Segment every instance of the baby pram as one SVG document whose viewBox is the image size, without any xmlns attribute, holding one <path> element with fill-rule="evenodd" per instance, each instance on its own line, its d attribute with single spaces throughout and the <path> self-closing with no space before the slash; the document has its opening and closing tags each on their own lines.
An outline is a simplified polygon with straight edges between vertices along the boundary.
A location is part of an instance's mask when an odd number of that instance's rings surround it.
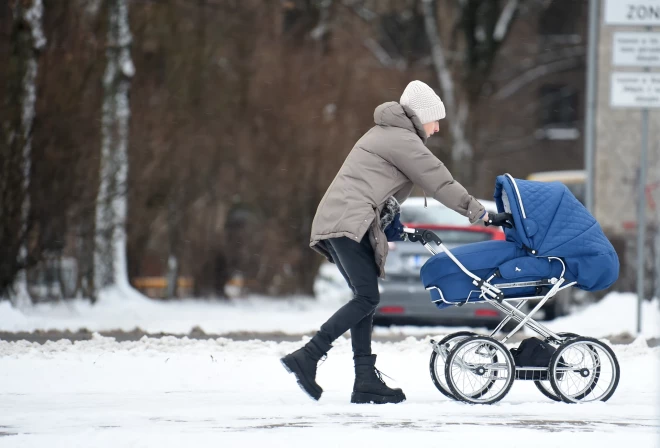
<svg viewBox="0 0 660 448">
<path fill-rule="evenodd" d="M 409 240 L 422 243 L 433 255 L 421 268 L 421 280 L 438 308 L 486 302 L 505 313 L 506 317 L 488 337 L 465 331 L 451 334 L 439 341 L 432 340 L 430 371 L 434 384 L 444 395 L 464 402 L 490 404 L 501 400 L 509 391 L 515 379 L 532 381 L 545 396 L 553 400 L 571 403 L 610 399 L 618 384 L 620 371 L 617 358 L 609 346 L 597 340 L 571 333 L 555 333 L 532 318 L 541 307 L 561 290 L 574 287 L 589 291 L 601 290 L 611 285 L 618 278 L 619 264 L 616 253 L 595 219 L 562 183 L 548 183 L 519 180 L 507 174 L 497 178 L 494 198 L 500 213 L 505 213 L 511 228 L 504 228 L 507 241 L 489 241 L 464 245 L 450 252 L 434 232 L 423 229 L 404 229 Z M 509 350 L 503 344 L 523 327 L 528 327 L 544 338 L 524 341 L 518 349 Z M 518 324 L 499 340 L 493 338 L 511 319 Z M 523 312 L 526 303 L 533 300 L 538 301 L 528 313 Z M 436 243 L 441 251 L 437 253 L 430 243 Z"/>
</svg>

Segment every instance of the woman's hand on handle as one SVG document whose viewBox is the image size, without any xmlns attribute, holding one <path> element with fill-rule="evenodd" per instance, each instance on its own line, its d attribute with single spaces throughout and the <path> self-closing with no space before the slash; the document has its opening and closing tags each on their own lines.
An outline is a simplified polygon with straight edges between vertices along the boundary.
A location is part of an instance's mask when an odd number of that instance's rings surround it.
<svg viewBox="0 0 660 448">
<path fill-rule="evenodd" d="M 487 226 L 491 225 L 496 226 L 500 226 L 508 228 L 513 228 L 513 216 L 509 213 L 499 213 L 491 215 L 487 213 L 485 217 L 485 225 Z"/>
</svg>

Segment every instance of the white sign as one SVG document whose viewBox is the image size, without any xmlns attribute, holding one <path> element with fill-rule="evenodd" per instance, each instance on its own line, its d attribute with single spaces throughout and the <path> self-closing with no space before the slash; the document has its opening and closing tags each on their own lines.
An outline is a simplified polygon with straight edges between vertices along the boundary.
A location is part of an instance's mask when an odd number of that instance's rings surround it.
<svg viewBox="0 0 660 448">
<path fill-rule="evenodd" d="M 623 25 L 660 26 L 660 0 L 606 0 L 605 9 L 605 23 L 610 24 Z"/>
<path fill-rule="evenodd" d="M 660 73 L 613 72 L 611 80 L 611 96 L 610 101 L 612 107 L 653 108 L 660 108 Z"/>
<path fill-rule="evenodd" d="M 628 32 L 615 32 L 613 39 L 613 64 L 616 66 L 639 66 L 656 67 L 660 66 L 660 33 Z"/>
</svg>

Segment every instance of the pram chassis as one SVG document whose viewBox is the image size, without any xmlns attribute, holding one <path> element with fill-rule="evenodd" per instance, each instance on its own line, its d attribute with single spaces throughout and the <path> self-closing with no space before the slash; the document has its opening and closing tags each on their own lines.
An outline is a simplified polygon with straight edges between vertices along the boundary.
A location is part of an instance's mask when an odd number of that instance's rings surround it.
<svg viewBox="0 0 660 448">
<path fill-rule="evenodd" d="M 483 298 L 488 303 L 507 315 L 489 335 L 493 337 L 512 319 L 520 322 L 500 342 L 504 343 L 526 325 L 545 338 L 554 340 L 562 343 L 565 339 L 531 318 L 550 298 L 560 291 L 574 286 L 575 282 L 570 282 L 563 286 L 565 269 L 564 262 L 558 257 L 547 257 L 556 260 L 562 264 L 562 273 L 560 278 L 529 282 L 517 282 L 501 284 L 495 286 L 489 283 L 495 277 L 495 273 L 485 281 L 472 273 L 446 248 L 439 237 L 430 230 L 405 228 L 409 241 L 419 242 L 433 255 L 439 253 L 430 245 L 429 241 L 435 242 L 460 269 L 473 280 L 473 284 L 480 288 L 479 299 Z M 545 295 L 541 295 L 519 298 L 505 298 L 501 289 L 529 286 L 549 286 L 553 285 Z M 527 314 L 519 311 L 526 301 L 540 299 L 539 303 Z M 426 290 L 436 289 L 441 297 L 440 301 L 456 306 L 457 304 L 446 301 L 440 289 L 436 287 L 430 287 Z M 508 301 L 517 301 L 516 306 L 509 305 Z M 461 306 L 470 302 L 468 296 L 467 300 Z"/>
<path fill-rule="evenodd" d="M 450 344 L 453 340 L 451 334 L 442 340 L 447 343 L 441 343 L 431 340 L 433 351 L 431 359 L 431 375 L 437 388 L 446 396 L 466 402 L 491 404 L 503 398 L 508 392 L 514 379 L 534 381 L 537 388 L 547 397 L 555 401 L 562 401 L 572 403 L 580 401 L 596 401 L 585 399 L 596 387 L 600 377 L 600 358 L 611 361 L 613 373 L 609 386 L 597 399 L 605 402 L 614 393 L 619 379 L 619 366 L 615 356 L 610 348 L 601 342 L 590 338 L 584 338 L 572 333 L 556 333 L 532 318 L 545 303 L 560 291 L 572 287 L 577 282 L 566 282 L 564 277 L 566 270 L 563 260 L 557 257 L 545 257 L 551 260 L 562 264 L 562 271 L 560 277 L 535 281 L 506 283 L 495 285 L 491 284 L 497 273 L 484 280 L 471 272 L 457 259 L 434 232 L 424 229 L 403 228 L 409 241 L 421 243 L 433 256 L 438 253 L 431 245 L 432 241 L 469 277 L 478 289 L 470 292 L 464 303 L 456 303 L 445 300 L 441 289 L 432 285 L 426 290 L 436 290 L 440 296 L 440 300 L 434 301 L 456 306 L 461 306 L 483 300 L 504 313 L 505 317 L 488 336 L 470 335 L 466 332 L 457 332 L 453 348 Z M 500 394 L 490 399 L 481 399 L 485 393 L 482 389 L 475 394 L 463 394 L 450 378 L 450 363 L 455 366 L 475 372 L 475 365 L 464 361 L 455 351 L 460 347 L 481 338 L 479 350 L 487 346 L 489 353 L 499 350 L 500 356 L 509 359 L 504 363 L 500 362 L 489 364 L 489 375 L 493 375 L 490 387 L 494 381 L 505 379 L 506 385 Z M 497 377 L 497 372 L 505 370 L 512 359 L 509 352 L 503 353 L 504 345 L 508 340 L 525 326 L 542 336 L 545 341 L 557 347 L 555 354 L 548 367 L 532 367 L 514 366 L 507 377 Z M 562 360 L 561 353 L 577 343 L 587 346 L 586 352 L 593 360 L 592 372 L 588 372 L 592 377 L 592 382 L 579 391 L 566 392 L 561 389 L 561 378 L 568 372 L 578 372 L 577 368 Z M 526 286 L 550 287 L 549 291 L 543 295 L 515 298 L 506 298 L 502 290 Z M 519 323 L 498 341 L 495 337 L 511 319 Z M 440 357 L 447 362 L 445 370 L 445 384 L 441 381 L 443 373 L 436 370 L 433 365 Z M 537 304 L 526 314 L 521 311 L 522 306 L 529 300 L 538 300 Z M 473 293 L 478 293 L 478 299 L 471 302 L 470 298 Z M 590 370 L 582 367 L 580 373 Z M 517 302 L 514 306 L 508 302 Z M 447 388 L 447 383 L 451 392 Z"/>
</svg>

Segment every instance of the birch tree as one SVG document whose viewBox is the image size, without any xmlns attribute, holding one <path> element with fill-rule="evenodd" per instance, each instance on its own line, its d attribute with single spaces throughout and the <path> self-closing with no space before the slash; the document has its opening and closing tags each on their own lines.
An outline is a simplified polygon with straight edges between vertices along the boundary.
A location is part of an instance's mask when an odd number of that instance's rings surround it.
<svg viewBox="0 0 660 448">
<path fill-rule="evenodd" d="M 2 288 L 6 290 L 13 277 L 14 281 L 12 299 L 15 304 L 23 304 L 29 300 L 25 270 L 27 266 L 28 252 L 26 242 L 30 205 L 29 191 L 31 168 L 32 131 L 34 122 L 37 93 L 36 83 L 37 79 L 39 54 L 46 44 L 42 27 L 43 7 L 42 0 L 17 0 L 14 4 L 13 26 L 11 34 L 12 50 L 9 65 L 9 82 L 6 104 L 10 119 L 0 123 L 2 141 L 0 145 L 5 146 L 2 158 L 2 202 L 0 208 L 0 220 L 4 221 L 1 239 L 7 249 L 3 250 L 5 256 L 3 264 L 13 264 L 9 269 L 3 269 L 4 273 L 9 275 L 1 279 Z"/>
<path fill-rule="evenodd" d="M 454 81 L 454 75 L 446 60 L 447 46 L 443 41 L 437 25 L 435 0 L 422 0 L 425 29 L 431 49 L 431 58 L 447 113 L 447 119 L 452 141 L 451 150 L 452 160 L 459 168 L 468 182 L 470 178 L 467 166 L 473 155 L 473 149 L 466 135 L 466 128 L 469 115 L 470 102 L 486 79 L 499 48 L 507 36 L 521 0 L 508 0 L 501 11 L 497 11 L 497 2 L 481 2 L 474 0 L 466 0 L 458 2 L 458 21 L 465 37 L 464 77 L 458 85 Z M 484 8 L 494 10 L 483 12 Z"/>
<path fill-rule="evenodd" d="M 106 54 L 106 66 L 103 82 L 104 95 L 102 108 L 100 177 L 96 209 L 96 229 L 94 267 L 95 271 L 94 280 L 96 293 L 113 285 L 124 290 L 128 287 L 126 260 L 126 214 L 127 210 L 126 191 L 126 184 L 128 169 L 127 149 L 128 145 L 130 109 L 129 96 L 131 81 L 135 71 L 131 57 L 130 48 L 132 40 L 128 17 L 129 11 L 128 0 L 108 0 L 108 24 Z"/>
<path fill-rule="evenodd" d="M 446 62 L 445 51 L 437 27 L 434 10 L 434 0 L 423 0 L 423 5 L 425 24 L 425 28 L 431 48 L 432 61 L 443 96 L 443 102 L 445 106 L 447 114 L 447 118 L 452 139 L 452 161 L 458 162 L 464 159 L 472 157 L 472 148 L 465 135 L 465 117 L 459 117 L 457 114 L 457 108 L 455 98 L 454 85 L 451 73 Z"/>
</svg>

